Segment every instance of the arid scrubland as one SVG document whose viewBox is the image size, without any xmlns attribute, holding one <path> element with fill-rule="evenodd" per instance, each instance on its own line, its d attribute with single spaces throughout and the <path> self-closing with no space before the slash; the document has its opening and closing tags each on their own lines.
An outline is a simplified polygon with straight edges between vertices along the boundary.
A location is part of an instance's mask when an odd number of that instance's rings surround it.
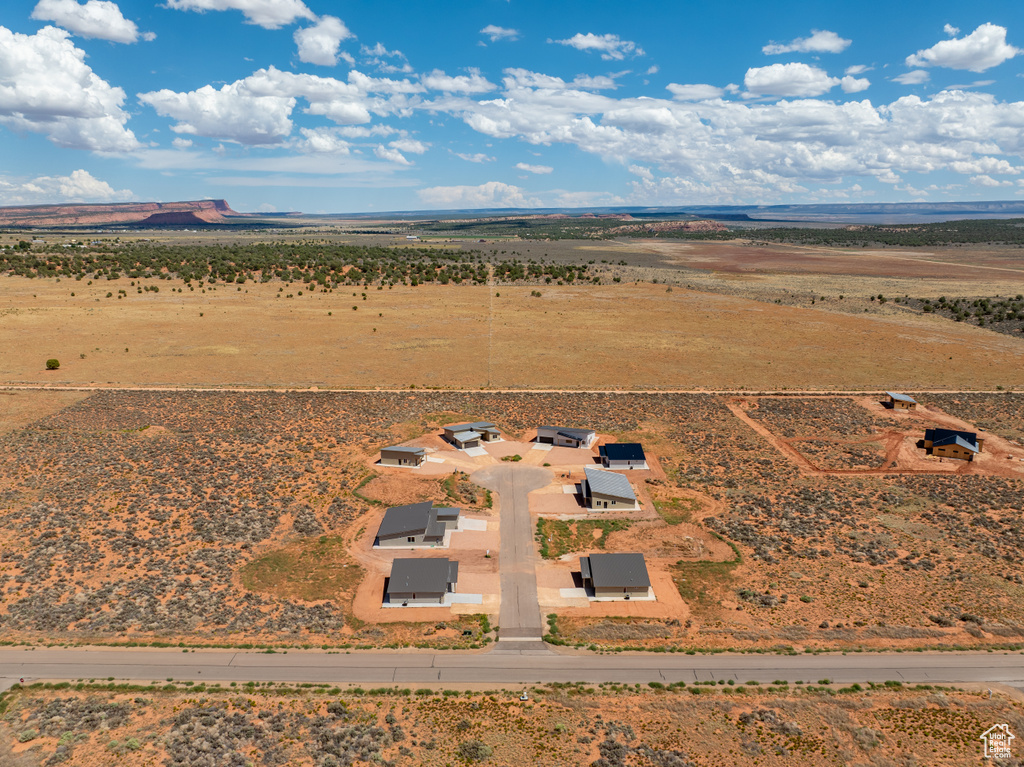
<svg viewBox="0 0 1024 767">
<path fill-rule="evenodd" d="M 1024 641 L 1021 508 L 1024 480 L 1012 463 L 989 455 L 953 475 L 936 461 L 917 472 L 858 470 L 810 473 L 738 418 L 721 395 L 496 393 L 404 392 L 396 393 L 99 392 L 3 437 L 0 465 L 3 600 L 0 627 L 7 641 L 258 643 L 451 646 L 430 627 L 363 626 L 346 612 L 361 573 L 351 551 L 374 501 L 404 500 L 421 483 L 423 497 L 450 498 L 439 478 L 399 476 L 393 492 L 386 472 L 375 480 L 367 462 L 378 446 L 433 431 L 439 422 L 491 419 L 515 436 L 542 422 L 585 423 L 605 433 L 643 441 L 653 448 L 666 477 L 640 486 L 661 513 L 639 527 L 608 531 L 607 550 L 620 550 L 619 536 L 654 550 L 673 536 L 670 522 L 731 543 L 734 553 L 711 557 L 702 548 L 681 548 L 671 574 L 691 614 L 686 622 L 571 617 L 558 622 L 563 642 L 612 648 L 811 648 L 1017 645 Z M 871 412 L 853 398 L 762 397 L 749 413 L 780 433 L 860 440 L 895 417 Z M 955 395 L 961 418 L 977 408 L 994 435 L 1013 439 L 1023 428 L 1021 394 Z M 481 641 L 481 627 L 469 621 L 472 636 L 461 643 Z M 35 397 L 35 392 L 17 392 L 4 398 Z M 907 434 L 917 435 L 918 424 L 906 422 Z"/>
<path fill-rule="evenodd" d="M 877 685 L 840 688 L 795 679 L 762 689 L 730 679 L 728 685 L 649 686 L 560 686 L 533 688 L 525 702 L 510 690 L 474 691 L 387 688 L 367 691 L 314 686 L 160 684 L 128 690 L 102 684 L 73 684 L 60 690 L 35 686 L 8 694 L 1 726 L 9 735 L 0 746 L 0 759 L 12 767 L 72 763 L 78 765 L 236 765 L 334 767 L 347 764 L 426 765 L 472 764 L 595 765 L 602 767 L 688 767 L 856 764 L 866 767 L 970 764 L 981 754 L 980 735 L 995 722 L 1007 723 L 1015 732 L 1024 729 L 1022 703 L 1011 698 L 947 689 Z"/>
</svg>

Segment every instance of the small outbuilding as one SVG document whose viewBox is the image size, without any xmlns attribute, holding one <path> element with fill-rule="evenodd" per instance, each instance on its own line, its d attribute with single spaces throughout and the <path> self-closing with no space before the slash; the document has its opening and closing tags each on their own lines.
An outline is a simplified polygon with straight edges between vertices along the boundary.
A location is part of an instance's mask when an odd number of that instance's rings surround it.
<svg viewBox="0 0 1024 767">
<path fill-rule="evenodd" d="M 488 422 L 473 422 L 449 425 L 444 427 L 444 438 L 460 449 L 479 447 L 481 442 L 487 443 L 501 441 L 501 435 L 495 424 Z"/>
<path fill-rule="evenodd" d="M 596 598 L 610 598 L 628 599 L 651 596 L 651 583 L 643 555 L 639 553 L 598 553 L 579 558 L 584 589 L 592 590 Z"/>
<path fill-rule="evenodd" d="M 604 510 L 608 509 L 633 510 L 637 509 L 637 499 L 628 479 L 622 475 L 600 470 L 592 467 L 585 467 L 585 477 L 581 483 L 582 497 L 587 508 Z"/>
<path fill-rule="evenodd" d="M 426 460 L 426 453 L 425 448 L 418 447 L 393 446 L 381 448 L 381 455 L 380 464 L 390 466 L 420 467 Z"/>
<path fill-rule="evenodd" d="M 890 408 L 908 410 L 916 408 L 917 402 L 911 396 L 893 392 L 885 392 L 889 399 L 888 404 Z"/>
<path fill-rule="evenodd" d="M 406 605 L 413 604 L 443 604 L 446 593 L 456 593 L 458 574 L 458 561 L 446 559 L 434 559 L 400 558 L 393 561 L 391 573 L 386 589 L 386 594 L 390 603 Z"/>
<path fill-rule="evenodd" d="M 979 438 L 976 433 L 938 428 L 934 429 L 925 429 L 924 446 L 932 455 L 972 461 L 976 455 L 982 452 L 984 440 Z"/>
<path fill-rule="evenodd" d="M 599 455 L 603 466 L 608 469 L 615 470 L 647 469 L 648 467 L 642 445 L 638 443 L 611 443 L 599 446 Z"/>
<path fill-rule="evenodd" d="M 597 433 L 593 430 L 551 426 L 538 426 L 537 431 L 536 442 L 540 444 L 550 444 L 574 448 L 590 448 L 597 439 Z"/>
<path fill-rule="evenodd" d="M 430 547 L 443 545 L 446 532 L 457 528 L 460 512 L 459 508 L 433 508 L 430 500 L 425 502 L 390 508 L 386 511 L 381 523 L 374 543 L 374 547 L 389 548 Z"/>
</svg>

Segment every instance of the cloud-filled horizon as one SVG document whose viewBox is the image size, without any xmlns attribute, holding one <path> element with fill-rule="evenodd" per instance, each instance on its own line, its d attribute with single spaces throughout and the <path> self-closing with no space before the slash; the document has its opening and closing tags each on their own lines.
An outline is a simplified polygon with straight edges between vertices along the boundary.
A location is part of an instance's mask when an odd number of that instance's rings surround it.
<svg viewBox="0 0 1024 767">
<path fill-rule="evenodd" d="M 1014 2 L 990 2 L 973 9 L 950 1 L 932 3 L 924 12 L 869 0 L 852 11 L 799 2 L 696 9 L 643 1 L 626 8 L 598 7 L 585 16 L 532 0 L 457 6 L 432 0 L 411 4 L 302 0 L 9 0 L 0 11 L 0 143 L 6 161 L 0 172 L 0 205 L 224 197 L 237 209 L 333 212 L 441 208 L 929 201 L 1015 199 L 1024 194 L 1024 7 Z"/>
</svg>

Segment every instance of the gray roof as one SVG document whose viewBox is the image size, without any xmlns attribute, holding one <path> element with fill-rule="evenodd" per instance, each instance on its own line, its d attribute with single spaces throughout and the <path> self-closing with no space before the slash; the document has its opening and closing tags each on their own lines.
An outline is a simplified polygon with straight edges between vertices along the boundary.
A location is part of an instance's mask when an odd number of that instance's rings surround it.
<svg viewBox="0 0 1024 767">
<path fill-rule="evenodd" d="M 894 400 L 896 400 L 916 404 L 916 400 L 909 396 L 903 394 L 892 392 L 886 392 L 886 394 L 887 395 Z"/>
<path fill-rule="evenodd" d="M 421 447 L 399 446 L 390 446 L 388 447 L 381 448 L 381 452 L 388 451 L 388 452 L 407 453 L 419 455 L 425 454 L 425 448 Z"/>
<path fill-rule="evenodd" d="M 573 428 L 550 426 L 539 426 L 537 431 L 544 430 L 550 430 L 562 435 L 575 439 L 584 439 L 589 436 L 595 434 L 594 430 Z"/>
<path fill-rule="evenodd" d="M 431 522 L 436 525 L 436 514 L 432 513 L 432 502 L 426 501 L 420 503 L 390 508 L 386 511 L 378 531 L 378 537 L 390 537 L 398 535 L 406 535 L 421 532 L 430 532 Z"/>
<path fill-rule="evenodd" d="M 939 428 L 925 430 L 925 439 L 933 441 L 933 446 L 937 447 L 955 444 L 970 450 L 976 453 L 980 452 L 977 434 L 973 432 L 959 431 Z"/>
<path fill-rule="evenodd" d="M 495 424 L 490 422 L 472 422 L 470 423 L 455 424 L 444 427 L 445 429 L 453 432 L 468 431 L 497 431 Z"/>
<path fill-rule="evenodd" d="M 447 592 L 449 584 L 458 582 L 458 562 L 447 559 L 396 558 L 393 562 L 387 593 L 435 593 L 442 594 Z"/>
<path fill-rule="evenodd" d="M 584 578 L 590 578 L 595 588 L 640 587 L 650 587 L 651 584 L 643 555 L 638 553 L 596 553 L 589 556 L 580 558 L 581 570 Z"/>
<path fill-rule="evenodd" d="M 584 469 L 590 492 L 635 501 L 636 497 L 628 479 L 623 475 L 594 468 L 589 466 Z"/>
<path fill-rule="evenodd" d="M 465 442 L 480 438 L 482 435 L 478 432 L 474 430 L 461 430 L 453 433 L 453 438 L 461 442 Z"/>
</svg>

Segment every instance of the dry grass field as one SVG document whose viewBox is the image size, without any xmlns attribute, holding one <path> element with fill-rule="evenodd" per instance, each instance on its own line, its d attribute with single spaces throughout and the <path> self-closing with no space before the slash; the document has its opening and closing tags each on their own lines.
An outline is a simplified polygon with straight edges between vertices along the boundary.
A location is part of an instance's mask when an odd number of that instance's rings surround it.
<svg viewBox="0 0 1024 767">
<path fill-rule="evenodd" d="M 590 764 L 612 767 L 721 767 L 738 764 L 793 765 L 857 764 L 866 767 L 976 764 L 982 756 L 979 736 L 996 722 L 1008 724 L 1013 732 L 1024 732 L 1024 704 L 1012 698 L 952 689 L 883 686 L 835 688 L 808 680 L 761 688 L 745 686 L 740 678 L 722 686 L 625 687 L 616 685 L 533 688 L 529 702 L 518 701 L 518 691 L 372 690 L 281 686 L 159 685 L 124 692 L 86 683 L 59 690 L 35 686 L 8 694 L 0 727 L 0 760 L 11 767 L 64 763 L 84 767 L 111 765 L 239 764 L 315 766 L 380 763 L 397 765 L 526 764 L 556 767 Z"/>
<path fill-rule="evenodd" d="M 463 480 L 447 485 L 440 476 L 368 470 L 378 446 L 435 432 L 439 422 L 492 419 L 512 437 L 528 434 L 538 422 L 585 423 L 619 440 L 641 439 L 657 458 L 657 468 L 633 482 L 654 508 L 626 528 L 601 530 L 605 551 L 645 550 L 660 583 L 676 589 L 687 619 L 590 617 L 575 608 L 558 619 L 559 636 L 566 643 L 607 648 L 756 649 L 1020 645 L 1024 641 L 1023 448 L 1014 442 L 1024 428 L 1024 395 L 945 395 L 967 424 L 975 411 L 986 426 L 986 452 L 974 463 L 952 467 L 910 446 L 916 470 L 809 469 L 779 447 L 786 435 L 860 439 L 876 428 L 916 435 L 933 418 L 953 418 L 923 394 L 921 415 L 891 414 L 862 397 L 751 397 L 751 423 L 765 424 L 771 440 L 733 412 L 735 396 L 665 394 L 388 392 L 98 392 L 0 436 L 0 639 L 33 641 L 384 646 L 469 646 L 481 642 L 483 626 L 472 615 L 458 616 L 440 633 L 432 622 L 373 625 L 354 618 L 352 604 L 364 554 L 352 548 L 366 539 L 384 504 L 429 498 L 480 507 L 486 502 Z M 17 391 L 4 397 L 22 410 L 53 407 L 52 392 Z M 558 554 L 580 549 L 580 528 L 567 527 L 558 540 Z"/>
<path fill-rule="evenodd" d="M 649 283 L 578 286 L 403 286 L 382 290 L 314 292 L 272 283 L 179 292 L 174 281 L 160 281 L 160 293 L 138 293 L 125 281 L 84 283 L 0 278 L 0 348 L 0 383 L 102 386 L 396 388 L 411 386 L 452 388 L 665 389 L 987 388 L 1024 386 L 1024 341 L 935 317 L 879 308 L 871 313 L 843 313 L 818 305 L 795 306 Z M 61 360 L 60 370 L 44 370 L 48 358 Z"/>
</svg>

